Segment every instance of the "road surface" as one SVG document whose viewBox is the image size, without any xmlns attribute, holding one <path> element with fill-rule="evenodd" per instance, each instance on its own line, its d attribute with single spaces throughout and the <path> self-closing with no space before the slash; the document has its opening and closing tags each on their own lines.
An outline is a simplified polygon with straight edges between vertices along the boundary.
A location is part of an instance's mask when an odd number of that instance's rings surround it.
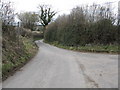
<svg viewBox="0 0 120 90">
<path fill-rule="evenodd" d="M 37 45 L 39 46 L 39 50 L 37 54 L 33 59 L 17 72 L 12 76 L 7 79 L 7 80 L 3 82 L 3 88 L 117 88 L 118 86 L 118 56 L 116 55 L 103 54 L 87 53 L 78 52 L 62 49 L 46 44 L 41 41 L 36 41 Z"/>
</svg>

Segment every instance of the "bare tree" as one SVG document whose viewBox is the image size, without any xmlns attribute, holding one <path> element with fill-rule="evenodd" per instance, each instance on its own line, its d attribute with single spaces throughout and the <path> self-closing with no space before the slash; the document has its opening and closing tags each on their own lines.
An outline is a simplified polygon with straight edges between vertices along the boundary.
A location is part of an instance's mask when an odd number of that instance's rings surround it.
<svg viewBox="0 0 120 90">
<path fill-rule="evenodd" d="M 35 27 L 38 21 L 38 15 L 34 12 L 24 12 L 26 13 L 22 13 L 18 14 L 18 18 L 20 19 L 22 27 L 27 28 L 33 30 L 34 30 Z"/>
<path fill-rule="evenodd" d="M 2 23 L 6 25 L 9 25 L 13 23 L 14 21 L 14 19 L 15 15 L 14 10 L 12 6 L 12 3 L 10 2 L 4 2 L 0 1 L 0 16 L 2 20 Z"/>
<path fill-rule="evenodd" d="M 56 14 L 57 13 L 53 10 L 52 9 L 50 6 L 46 5 L 39 5 L 39 7 L 38 7 L 40 10 L 39 19 L 40 17 L 40 23 L 44 26 L 45 30 L 44 29 L 43 34 L 46 29 L 46 26 L 51 22 L 53 18 Z"/>
</svg>

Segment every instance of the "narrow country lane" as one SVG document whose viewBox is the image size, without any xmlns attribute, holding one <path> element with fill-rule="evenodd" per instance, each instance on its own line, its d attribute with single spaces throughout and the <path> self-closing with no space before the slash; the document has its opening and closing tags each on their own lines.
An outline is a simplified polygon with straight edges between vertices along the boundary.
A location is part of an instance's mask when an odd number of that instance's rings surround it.
<svg viewBox="0 0 120 90">
<path fill-rule="evenodd" d="M 39 50 L 36 56 L 22 68 L 18 71 L 12 76 L 7 79 L 7 80 L 3 82 L 3 88 L 117 88 L 118 86 L 118 55 L 100 54 L 90 53 L 86 53 L 78 52 L 62 49 L 52 46 L 48 44 L 43 43 L 41 39 L 40 41 L 36 41 L 37 45 L 39 46 Z"/>
</svg>

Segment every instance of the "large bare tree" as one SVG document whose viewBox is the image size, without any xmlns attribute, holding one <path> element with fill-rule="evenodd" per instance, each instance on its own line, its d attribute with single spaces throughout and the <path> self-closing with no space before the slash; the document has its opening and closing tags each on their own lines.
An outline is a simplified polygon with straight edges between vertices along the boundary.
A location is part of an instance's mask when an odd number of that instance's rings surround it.
<svg viewBox="0 0 120 90">
<path fill-rule="evenodd" d="M 53 18 L 56 14 L 56 13 L 58 13 L 53 10 L 52 9 L 50 6 L 46 5 L 39 5 L 39 7 L 38 7 L 40 11 L 39 15 L 40 21 L 40 22 L 43 26 L 45 28 L 43 32 L 44 33 L 46 29 L 46 26 L 51 22 Z"/>
</svg>

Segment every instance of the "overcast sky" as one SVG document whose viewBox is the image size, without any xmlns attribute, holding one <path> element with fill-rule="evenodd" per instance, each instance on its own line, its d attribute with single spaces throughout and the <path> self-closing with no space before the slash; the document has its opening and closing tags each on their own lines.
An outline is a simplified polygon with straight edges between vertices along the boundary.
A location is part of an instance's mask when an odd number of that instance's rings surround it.
<svg viewBox="0 0 120 90">
<path fill-rule="evenodd" d="M 19 13 L 22 12 L 29 11 L 33 11 L 37 12 L 38 10 L 38 8 L 37 8 L 39 4 L 42 4 L 51 5 L 54 10 L 58 12 L 56 16 L 55 17 L 59 16 L 57 15 L 65 14 L 69 14 L 71 9 L 75 7 L 76 6 L 85 5 L 87 5 L 85 4 L 90 5 L 94 3 L 99 4 L 103 4 L 103 5 L 107 2 L 111 2 L 113 6 L 113 7 L 117 8 L 115 9 L 115 13 L 117 13 L 118 3 L 118 1 L 120 1 L 120 0 L 3 0 L 1 1 L 9 1 L 13 2 L 15 10 L 15 12 Z M 17 16 L 15 20 L 18 21 L 19 21 L 17 18 Z"/>
<path fill-rule="evenodd" d="M 104 4 L 106 2 L 114 2 L 114 4 L 116 4 L 115 6 L 117 6 L 117 4 L 118 1 L 120 1 L 120 0 L 11 0 L 7 0 L 7 1 L 11 1 L 15 4 L 14 5 L 16 12 L 27 11 L 37 11 L 37 6 L 40 4 L 48 4 L 52 6 L 53 8 L 54 9 L 58 11 L 60 15 L 61 14 L 66 13 L 66 14 L 69 13 L 72 8 L 78 5 L 89 4 L 96 3 L 100 4 Z M 5 0 L 2 0 L 4 1 L 5 1 Z"/>
</svg>

